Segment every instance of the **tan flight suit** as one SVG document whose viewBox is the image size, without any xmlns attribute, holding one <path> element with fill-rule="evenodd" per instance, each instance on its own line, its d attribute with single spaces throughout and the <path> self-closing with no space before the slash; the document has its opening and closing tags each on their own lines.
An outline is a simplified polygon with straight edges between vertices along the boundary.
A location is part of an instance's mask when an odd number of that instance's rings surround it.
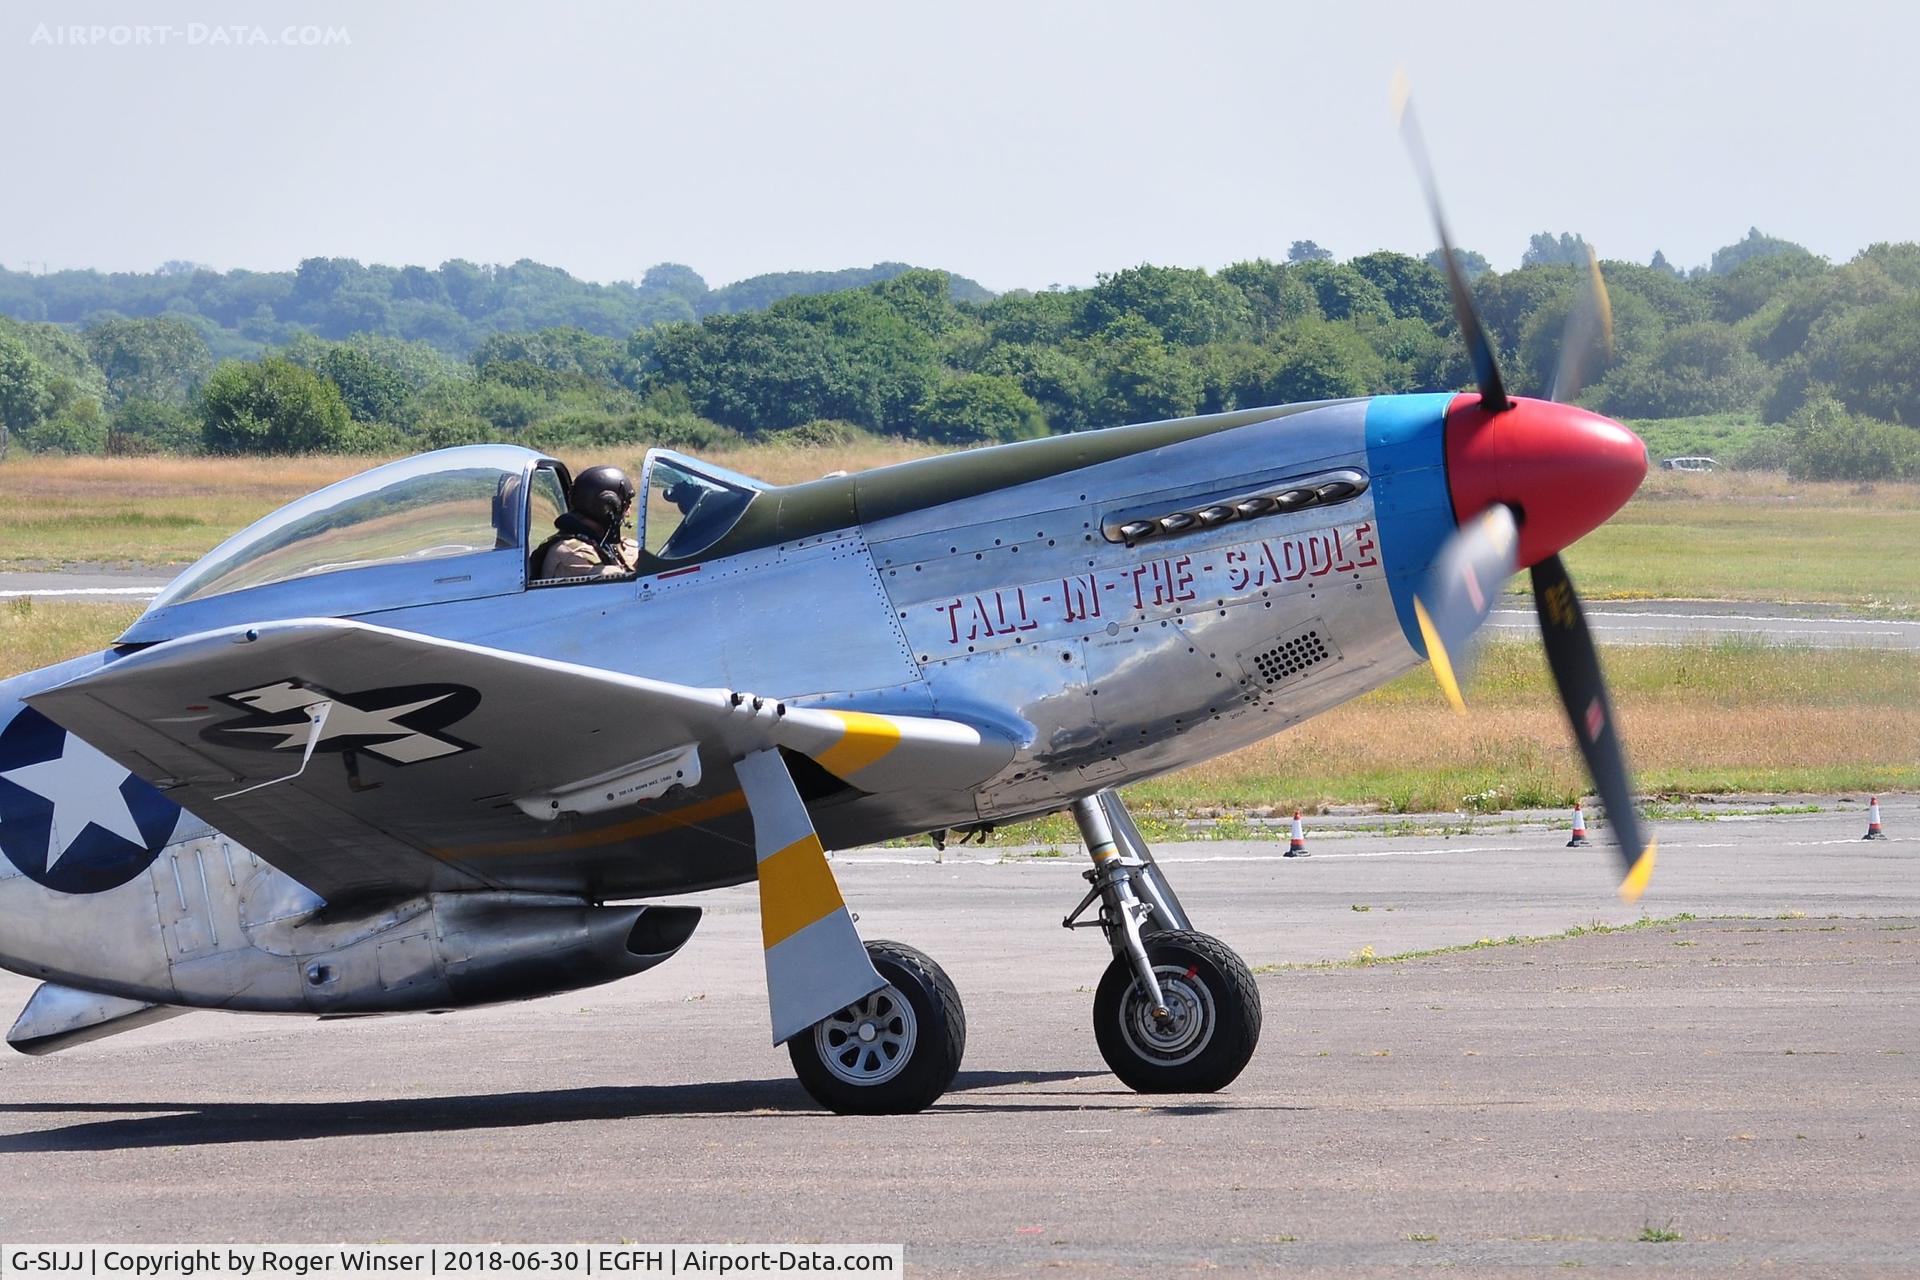
<svg viewBox="0 0 1920 1280">
<path fill-rule="evenodd" d="M 539 575 L 540 579 L 583 577 L 603 577 L 622 576 L 633 571 L 637 562 L 638 546 L 633 539 L 623 539 L 617 550 L 623 565 L 604 564 L 593 544 L 583 538 L 569 537 L 553 543 L 544 553 Z"/>
</svg>

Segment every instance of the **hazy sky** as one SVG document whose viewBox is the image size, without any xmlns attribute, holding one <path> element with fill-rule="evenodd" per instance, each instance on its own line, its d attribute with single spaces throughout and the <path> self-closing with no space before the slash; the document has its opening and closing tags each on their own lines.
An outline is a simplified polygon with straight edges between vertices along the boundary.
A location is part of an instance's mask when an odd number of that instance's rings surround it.
<svg viewBox="0 0 1920 1280">
<path fill-rule="evenodd" d="M 1215 267 L 1312 238 L 1344 257 L 1382 247 L 1422 253 L 1434 243 L 1387 107 L 1393 68 L 1408 69 L 1458 241 L 1509 267 L 1535 230 L 1580 231 L 1607 257 L 1697 263 L 1754 224 L 1841 260 L 1875 240 L 1920 238 L 1911 64 L 1920 34 L 1920 5 L 1631 2 L 1196 4 L 785 3 L 125 4 L 0 0 L 0 104 L 9 123 L 0 187 L 0 264 L 150 270 L 166 259 L 281 270 L 312 254 L 397 263 L 545 261 L 592 280 L 633 279 L 659 260 L 684 261 L 716 284 L 760 272 L 902 260 L 959 271 L 997 289 L 1079 283 L 1138 261 Z"/>
</svg>

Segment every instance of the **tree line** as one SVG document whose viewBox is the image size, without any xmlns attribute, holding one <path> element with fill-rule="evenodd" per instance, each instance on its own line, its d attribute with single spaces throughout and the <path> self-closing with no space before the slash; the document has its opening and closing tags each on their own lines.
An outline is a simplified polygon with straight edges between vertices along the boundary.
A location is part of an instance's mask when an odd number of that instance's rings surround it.
<svg viewBox="0 0 1920 1280">
<path fill-rule="evenodd" d="M 307 334 L 337 340 L 366 333 L 418 342 L 464 358 L 493 334 L 572 326 L 601 336 L 623 337 L 640 328 L 764 307 L 786 296 L 861 287 L 902 273 L 909 265 L 897 262 L 837 271 L 773 273 L 714 289 L 692 268 L 667 262 L 650 268 L 639 282 L 600 284 L 576 279 L 562 269 L 524 260 L 502 267 L 452 259 L 436 268 L 363 265 L 352 258 L 306 258 L 293 272 L 216 271 L 184 261 L 167 262 L 155 273 L 107 273 L 77 269 L 37 275 L 0 268 L 0 315 L 79 328 L 113 318 L 173 317 L 195 328 L 216 358 L 257 357 Z M 957 301 L 985 301 L 993 294 L 958 275 L 950 283 Z"/>
<path fill-rule="evenodd" d="M 1437 259 L 1381 251 L 1343 261 L 1303 240 L 1280 262 L 1253 259 L 1215 271 L 1143 265 L 1104 275 L 1092 287 L 994 295 L 945 273 L 885 264 L 849 287 L 839 273 L 766 277 L 711 291 L 686 267 L 653 267 L 641 284 L 560 289 L 582 305 L 630 296 L 679 300 L 670 310 L 575 314 L 513 301 L 526 281 L 554 270 L 527 263 L 480 273 L 495 294 L 470 324 L 507 325 L 464 345 L 408 335 L 391 322 L 403 282 L 425 276 L 446 293 L 468 264 L 396 269 L 312 258 L 293 273 L 287 297 L 327 318 L 312 327 L 271 305 L 276 342 L 236 356 L 207 335 L 224 311 L 133 313 L 97 308 L 70 319 L 76 298 L 0 323 L 0 422 L 19 446 L 36 451 L 383 452 L 507 438 L 543 448 L 653 442 L 700 448 L 743 438 L 812 439 L 858 431 L 965 444 L 1298 400 L 1467 387 L 1471 380 Z M 1920 244 L 1876 244 L 1842 265 L 1755 230 L 1691 273 L 1653 263 L 1602 262 L 1615 317 L 1615 350 L 1581 397 L 1593 409 L 1628 420 L 1748 413 L 1786 427 L 1756 438 L 1753 461 L 1809 473 L 1920 474 Z M 1540 234 L 1516 271 L 1493 272 L 1477 254 L 1460 255 L 1514 391 L 1545 395 L 1587 259 L 1578 236 Z M 269 273 L 175 271 L 121 278 L 144 309 L 176 285 L 210 307 L 220 280 L 241 294 Z M 356 327 L 355 310 L 373 278 L 387 282 L 388 323 Z M 0 312 L 16 283 L 60 280 L 0 273 Z"/>
</svg>

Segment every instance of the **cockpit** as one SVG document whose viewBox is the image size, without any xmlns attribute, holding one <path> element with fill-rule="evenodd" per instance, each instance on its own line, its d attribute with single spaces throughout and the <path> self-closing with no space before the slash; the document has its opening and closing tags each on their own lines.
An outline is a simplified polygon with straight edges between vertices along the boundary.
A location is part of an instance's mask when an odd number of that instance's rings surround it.
<svg viewBox="0 0 1920 1280">
<path fill-rule="evenodd" d="M 648 455 L 641 491 L 643 539 L 643 552 L 662 562 L 682 560 L 707 550 L 734 526 L 755 495 L 766 487 L 760 481 L 658 448 Z"/>
<path fill-rule="evenodd" d="M 222 626 L 279 617 L 345 616 L 571 584 L 536 581 L 529 557 L 554 529 L 554 519 L 566 510 L 571 474 L 562 462 L 516 445 L 482 445 L 442 450 L 385 464 L 300 498 L 229 538 L 173 581 L 120 640 L 141 644 Z M 765 486 L 759 482 L 663 449 L 648 453 L 636 505 L 642 544 L 640 574 L 655 572 L 708 549 L 729 531 Z"/>
<path fill-rule="evenodd" d="M 481 448 L 423 455 L 383 466 L 328 487 L 284 507 L 236 535 L 182 574 L 154 602 L 154 609 L 252 587 L 368 567 L 451 559 L 511 549 L 519 545 L 520 489 L 527 467 L 521 450 Z M 469 455 L 450 459 L 445 453 Z"/>
</svg>

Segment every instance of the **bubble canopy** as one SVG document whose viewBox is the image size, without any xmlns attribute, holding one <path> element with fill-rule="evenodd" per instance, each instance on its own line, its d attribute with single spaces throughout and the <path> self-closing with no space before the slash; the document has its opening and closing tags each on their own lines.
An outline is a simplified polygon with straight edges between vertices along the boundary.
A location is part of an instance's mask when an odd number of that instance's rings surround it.
<svg viewBox="0 0 1920 1280">
<path fill-rule="evenodd" d="M 268 515 L 221 544 L 175 579 L 151 604 L 148 615 L 183 604 L 258 587 L 324 577 L 342 571 L 433 562 L 500 551 L 522 551 L 526 476 L 544 455 L 515 446 L 479 445 L 437 451 L 386 464 L 326 487 Z"/>
</svg>

